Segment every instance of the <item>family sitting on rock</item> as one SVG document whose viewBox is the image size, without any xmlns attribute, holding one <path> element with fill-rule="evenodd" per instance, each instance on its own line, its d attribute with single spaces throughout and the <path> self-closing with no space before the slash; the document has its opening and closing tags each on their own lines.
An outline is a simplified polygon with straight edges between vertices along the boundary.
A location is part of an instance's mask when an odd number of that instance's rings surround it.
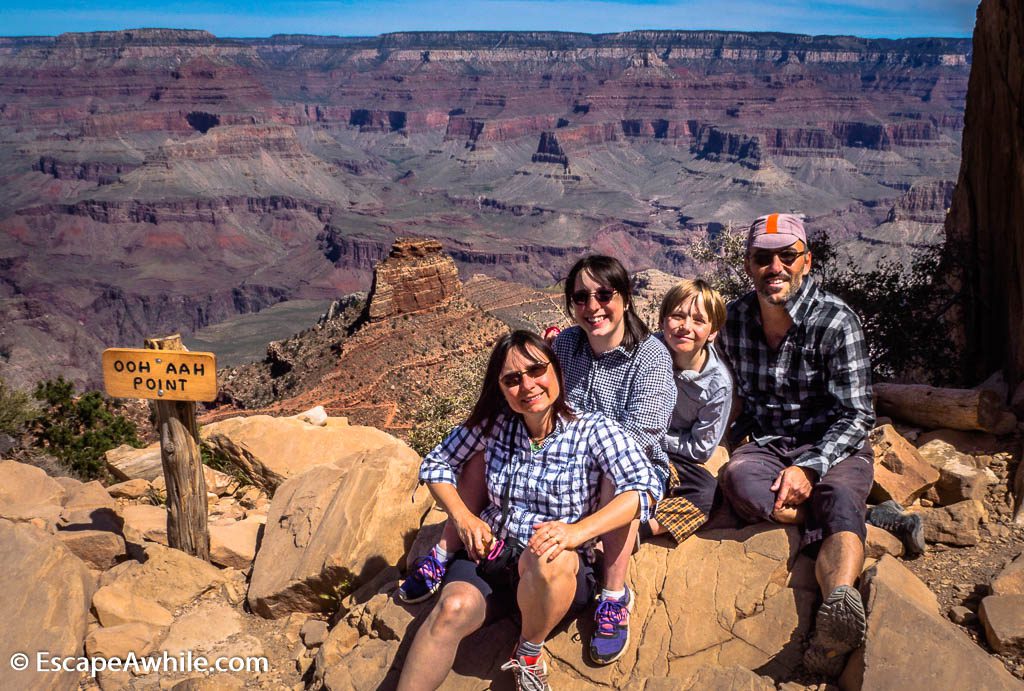
<svg viewBox="0 0 1024 691">
<path fill-rule="evenodd" d="M 659 314 L 660 333 L 652 336 L 634 309 L 628 273 L 616 258 L 593 255 L 578 261 L 565 280 L 565 308 L 575 323 L 549 343 L 535 334 L 519 330 L 500 339 L 492 352 L 478 400 L 469 417 L 424 458 L 419 476 L 449 516 L 441 539 L 401 585 L 397 597 L 408 603 L 421 602 L 440 590 L 440 598 L 414 639 L 402 670 L 399 689 L 435 689 L 446 679 L 461 640 L 516 604 L 521 622 L 520 641 L 505 668 L 515 673 L 517 689 L 548 689 L 543 641 L 566 615 L 586 608 L 600 582 L 589 654 L 596 664 L 609 664 L 622 656 L 630 641 L 629 620 L 634 597 L 626 584 L 629 561 L 640 537 L 667 533 L 680 543 L 702 526 L 719 503 L 741 522 L 770 521 L 800 525 L 804 552 L 817 557 L 816 574 L 823 599 L 804 663 L 809 671 L 835 677 L 865 635 L 865 611 L 854 583 L 863 569 L 866 501 L 873 482 L 873 455 L 867 438 L 874 421 L 870 389 L 870 362 L 859 319 L 845 303 L 822 290 L 809 274 L 812 260 L 802 219 L 785 213 L 758 217 L 749 229 L 745 267 L 755 290 L 728 305 L 704 280 L 682 281 L 666 293 Z M 867 514 L 874 523 L 899 534 L 911 553 L 923 551 L 920 520 L 890 502 Z M 732 456 L 716 478 L 704 466 L 728 431 Z M 596 575 L 593 545 L 599 540 L 603 555 Z"/>
</svg>

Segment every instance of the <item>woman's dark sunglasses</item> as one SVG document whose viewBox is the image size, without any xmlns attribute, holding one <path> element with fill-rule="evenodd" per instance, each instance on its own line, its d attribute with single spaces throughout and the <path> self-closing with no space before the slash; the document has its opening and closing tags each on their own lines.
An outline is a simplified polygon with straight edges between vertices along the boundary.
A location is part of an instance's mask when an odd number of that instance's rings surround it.
<svg viewBox="0 0 1024 691">
<path fill-rule="evenodd" d="M 500 377 L 500 383 L 507 388 L 513 388 L 522 384 L 524 374 L 535 380 L 541 377 L 547 372 L 550 362 L 543 362 L 541 363 L 536 363 L 520 371 L 508 373 Z"/>
<path fill-rule="evenodd" d="M 581 306 L 585 306 L 588 302 L 591 295 L 601 305 L 606 305 L 612 300 L 617 291 L 613 289 L 602 288 L 594 291 L 577 290 L 571 294 L 571 301 L 576 305 Z"/>
<path fill-rule="evenodd" d="M 752 252 L 751 257 L 754 263 L 761 267 L 769 266 L 776 255 L 783 265 L 789 267 L 798 259 L 807 253 L 807 250 L 799 251 L 792 249 L 787 249 L 776 252 L 760 249 Z"/>
</svg>

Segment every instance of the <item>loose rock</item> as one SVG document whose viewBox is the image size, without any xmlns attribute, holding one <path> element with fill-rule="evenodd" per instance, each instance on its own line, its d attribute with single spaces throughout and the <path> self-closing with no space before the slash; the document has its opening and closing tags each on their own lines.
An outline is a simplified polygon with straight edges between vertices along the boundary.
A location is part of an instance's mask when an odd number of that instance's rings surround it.
<svg viewBox="0 0 1024 691">
<path fill-rule="evenodd" d="M 890 424 L 872 430 L 870 438 L 874 454 L 875 471 L 874 484 L 871 491 L 870 498 L 873 503 L 880 503 L 892 499 L 904 505 L 909 505 L 939 479 L 939 473 L 925 461 L 915 447 L 898 434 Z"/>
<path fill-rule="evenodd" d="M 997 652 L 1007 654 L 1019 654 L 1024 652 L 1024 595 L 993 595 L 983 599 L 979 612 L 979 617 L 984 627 L 986 639 L 991 647 Z"/>
</svg>

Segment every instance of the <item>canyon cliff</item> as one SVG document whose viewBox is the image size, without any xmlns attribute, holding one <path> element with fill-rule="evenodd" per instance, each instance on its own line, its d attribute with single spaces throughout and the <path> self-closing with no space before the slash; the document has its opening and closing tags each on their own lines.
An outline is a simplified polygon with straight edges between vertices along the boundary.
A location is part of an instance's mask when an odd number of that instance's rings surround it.
<svg viewBox="0 0 1024 691">
<path fill-rule="evenodd" d="M 694 241 L 772 210 L 798 211 L 855 257 L 873 258 L 940 241 L 947 187 L 956 176 L 972 44 L 960 39 L 891 40 L 725 32 L 644 31 L 601 35 L 554 33 L 409 33 L 360 38 L 279 35 L 265 39 L 224 39 L 199 31 L 147 29 L 0 40 L 0 377 L 19 387 L 59 372 L 79 383 L 96 383 L 103 347 L 139 345 L 144 337 L 198 328 L 287 299 L 330 300 L 369 284 L 373 262 L 386 257 L 396 236 L 437 237 L 464 279 L 475 273 L 540 287 L 557 282 L 580 253 L 596 251 L 618 255 L 633 271 L 651 268 L 682 274 L 697 270 L 689 249 Z"/>
</svg>

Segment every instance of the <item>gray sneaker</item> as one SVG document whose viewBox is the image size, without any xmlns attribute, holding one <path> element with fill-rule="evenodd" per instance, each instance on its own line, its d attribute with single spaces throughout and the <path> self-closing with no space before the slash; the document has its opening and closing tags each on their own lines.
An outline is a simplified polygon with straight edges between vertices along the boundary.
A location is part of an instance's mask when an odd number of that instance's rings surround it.
<svg viewBox="0 0 1024 691">
<path fill-rule="evenodd" d="M 849 586 L 838 586 L 826 599 L 817 612 L 814 632 L 810 646 L 804 654 L 804 667 L 811 673 L 820 674 L 833 678 L 838 677 L 842 672 L 849 653 L 863 645 L 866 631 L 866 617 L 860 594 L 857 589 Z"/>
<path fill-rule="evenodd" d="M 550 691 L 546 663 L 543 659 L 539 659 L 533 664 L 528 664 L 526 658 L 514 657 L 501 666 L 501 670 L 512 671 L 515 675 L 515 683 L 517 691 Z"/>
<path fill-rule="evenodd" d="M 923 523 L 920 515 L 906 512 L 903 506 L 894 500 L 888 500 L 876 506 L 869 508 L 866 515 L 866 523 L 884 529 L 899 538 L 903 544 L 906 556 L 915 557 L 925 552 L 926 547 L 923 535 Z"/>
</svg>

